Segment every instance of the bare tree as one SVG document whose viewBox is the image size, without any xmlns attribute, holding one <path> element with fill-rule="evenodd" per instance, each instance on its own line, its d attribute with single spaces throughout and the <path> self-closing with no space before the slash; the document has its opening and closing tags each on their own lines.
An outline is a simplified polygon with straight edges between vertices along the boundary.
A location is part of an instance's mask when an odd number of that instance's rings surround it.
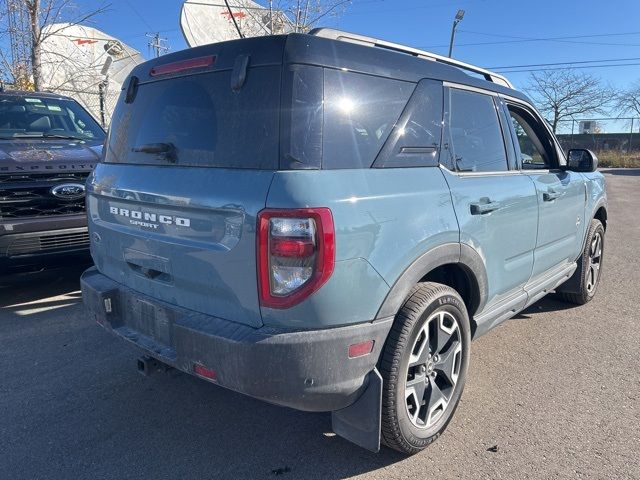
<svg viewBox="0 0 640 480">
<path fill-rule="evenodd" d="M 32 77 L 32 88 L 38 92 L 43 87 L 42 68 L 42 46 L 48 38 L 59 33 L 68 26 L 82 24 L 89 21 L 97 15 L 107 10 L 107 4 L 88 11 L 80 11 L 71 0 L 6 0 L 7 7 L 0 18 L 0 32 L 6 36 L 18 37 L 18 42 L 27 43 L 26 47 L 29 52 L 29 65 L 14 65 L 14 59 L 7 59 L 7 53 L 2 52 L 0 61 L 5 67 L 9 66 L 15 83 L 25 82 L 23 76 Z M 21 15 L 25 15 L 26 19 L 25 25 L 10 25 L 11 14 L 15 15 L 16 11 Z M 44 28 L 47 26 L 65 22 L 65 27 L 57 28 Z"/>
<path fill-rule="evenodd" d="M 611 90 L 601 84 L 599 79 L 589 74 L 570 69 L 544 71 L 531 74 L 529 85 L 525 90 L 533 100 L 541 111 L 548 119 L 555 133 L 560 121 L 590 114 L 607 114 L 607 106 L 611 100 Z"/>
<path fill-rule="evenodd" d="M 347 7 L 351 4 L 352 0 L 269 0 L 260 3 L 268 10 L 268 18 L 258 18 L 259 14 L 251 7 L 252 1 L 242 0 L 229 1 L 230 7 L 243 6 L 247 8 L 246 12 L 263 31 L 258 34 L 278 34 L 292 31 L 306 33 L 322 22 L 339 17 L 344 13 Z M 246 34 L 243 29 L 239 28 L 241 34 Z M 248 32 L 250 37 L 252 32 Z"/>
<path fill-rule="evenodd" d="M 276 9 L 283 11 L 293 22 L 293 28 L 295 32 L 307 32 L 317 25 L 322 21 L 341 16 L 352 0 L 278 0 L 274 2 L 270 0 L 269 5 L 270 10 L 274 8 L 274 3 Z"/>
<path fill-rule="evenodd" d="M 640 117 L 640 81 L 637 81 L 628 88 L 616 94 L 613 101 L 613 109 L 617 114 L 618 118 L 629 115 L 635 117 Z"/>
</svg>

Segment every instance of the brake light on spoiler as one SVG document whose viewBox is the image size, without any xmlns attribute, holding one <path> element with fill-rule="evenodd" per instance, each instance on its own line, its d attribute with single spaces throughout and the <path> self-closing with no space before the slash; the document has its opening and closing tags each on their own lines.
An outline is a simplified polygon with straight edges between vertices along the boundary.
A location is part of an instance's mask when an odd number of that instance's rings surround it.
<svg viewBox="0 0 640 480">
<path fill-rule="evenodd" d="M 288 308 L 301 302 L 321 287 L 333 273 L 335 261 L 335 238 L 333 218 L 329 208 L 306 208 L 304 209 L 267 209 L 260 212 L 258 218 L 257 256 L 258 260 L 258 279 L 261 305 L 270 308 Z"/>
<path fill-rule="evenodd" d="M 216 55 L 211 55 L 209 56 L 205 56 L 188 59 L 170 63 L 157 65 L 150 70 L 149 75 L 152 76 L 158 76 L 189 70 L 208 67 L 214 64 L 216 60 Z"/>
</svg>

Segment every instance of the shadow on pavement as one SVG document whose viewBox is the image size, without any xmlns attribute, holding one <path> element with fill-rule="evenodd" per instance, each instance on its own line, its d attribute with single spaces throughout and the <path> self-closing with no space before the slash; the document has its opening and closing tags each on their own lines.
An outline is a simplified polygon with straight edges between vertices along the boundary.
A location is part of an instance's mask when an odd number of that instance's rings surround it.
<svg viewBox="0 0 640 480">
<path fill-rule="evenodd" d="M 534 314 L 560 311 L 570 309 L 577 308 L 577 305 L 565 302 L 557 297 L 553 293 L 544 297 L 521 312 L 512 318 L 514 320 L 530 319 Z"/>
<path fill-rule="evenodd" d="M 640 168 L 604 168 L 600 170 L 603 174 L 607 174 L 625 176 L 640 176 Z"/>
<path fill-rule="evenodd" d="M 39 301 L 66 294 L 69 298 L 71 292 L 75 292 L 80 289 L 79 280 L 81 274 L 89 265 L 85 264 L 40 271 L 0 276 L 0 308 L 13 305 Z"/>
<path fill-rule="evenodd" d="M 87 413 L 84 420 L 104 427 L 107 439 L 110 435 L 114 445 L 107 457 L 93 459 L 104 465 L 109 465 L 128 450 L 134 451 L 142 444 L 146 452 L 129 453 L 129 457 L 149 474 L 148 478 L 162 477 L 168 471 L 177 478 L 270 478 L 275 476 L 296 479 L 317 478 L 337 480 L 371 472 L 405 460 L 405 456 L 384 447 L 376 454 L 356 446 L 332 433 L 330 414 L 301 412 L 270 405 L 210 384 L 180 372 L 159 373 L 147 378 L 123 380 L 135 366 L 131 361 L 130 369 L 112 374 L 111 379 L 121 377 L 123 383 L 100 380 L 95 386 L 97 391 L 86 397 L 90 402 L 93 395 L 101 410 Z M 96 445 L 99 449 L 104 443 L 104 436 Z M 71 433 L 73 425 L 64 427 Z M 194 455 L 199 461 L 191 463 Z M 109 391 L 107 400 L 102 396 Z M 429 455 L 428 450 L 421 455 Z"/>
</svg>

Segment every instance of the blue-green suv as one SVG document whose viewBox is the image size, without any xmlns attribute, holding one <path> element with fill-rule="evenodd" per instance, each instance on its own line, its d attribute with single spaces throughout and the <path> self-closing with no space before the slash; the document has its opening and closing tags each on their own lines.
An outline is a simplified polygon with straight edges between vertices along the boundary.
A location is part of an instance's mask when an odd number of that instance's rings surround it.
<svg viewBox="0 0 640 480">
<path fill-rule="evenodd" d="M 426 52 L 344 32 L 322 29 L 314 32 L 238 40 L 185 50 L 137 65 L 126 83 L 114 114 L 102 160 L 86 183 L 91 251 L 96 265 L 82 276 L 83 301 L 99 324 L 144 350 L 138 366 L 143 370 L 166 364 L 231 389 L 272 403 L 309 411 L 331 411 L 334 431 L 360 445 L 378 451 L 381 442 L 405 453 L 416 453 L 438 437 L 450 420 L 460 398 L 468 370 L 471 341 L 553 290 L 577 305 L 590 301 L 598 286 L 607 218 L 605 185 L 592 152 L 572 149 L 566 157 L 548 126 L 527 98 L 495 73 Z"/>
</svg>

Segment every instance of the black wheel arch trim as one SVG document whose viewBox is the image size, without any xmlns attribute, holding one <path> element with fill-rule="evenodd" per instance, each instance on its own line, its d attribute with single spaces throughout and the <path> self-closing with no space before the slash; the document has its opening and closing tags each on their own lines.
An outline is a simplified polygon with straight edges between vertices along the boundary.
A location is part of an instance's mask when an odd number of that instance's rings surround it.
<svg viewBox="0 0 640 480">
<path fill-rule="evenodd" d="M 419 281 L 436 268 L 449 264 L 456 264 L 464 269 L 472 282 L 475 292 L 473 292 L 478 298 L 474 300 L 475 310 L 468 312 L 469 318 L 473 318 L 474 313 L 482 310 L 486 303 L 488 286 L 488 281 L 485 267 L 481 256 L 475 249 L 468 245 L 460 243 L 447 243 L 435 247 L 418 257 L 400 276 L 393 285 L 377 313 L 376 318 L 384 318 L 396 315 L 411 290 Z"/>
<path fill-rule="evenodd" d="M 594 219 L 599 219 L 597 215 L 601 208 L 604 210 L 605 217 L 603 222 L 603 227 L 606 232 L 608 221 L 608 206 L 607 201 L 604 197 L 598 200 L 587 218 L 589 219 L 586 226 L 583 240 L 582 244 L 582 248 L 576 260 L 579 261 L 586 246 L 589 229 L 589 223 Z"/>
<path fill-rule="evenodd" d="M 582 269 L 582 259 L 585 248 L 586 249 L 588 240 L 590 227 L 587 224 L 584 237 L 582 244 L 582 248 L 576 260 L 577 266 L 576 270 L 570 278 L 556 289 L 559 292 L 576 294 L 580 292 Z M 608 219 L 608 214 L 607 203 L 605 199 L 601 199 L 596 204 L 593 209 L 589 218 L 589 224 L 593 219 L 597 219 L 596 215 L 601 208 L 604 208 L 605 216 L 604 222 L 602 222 L 603 229 L 606 231 Z"/>
</svg>

